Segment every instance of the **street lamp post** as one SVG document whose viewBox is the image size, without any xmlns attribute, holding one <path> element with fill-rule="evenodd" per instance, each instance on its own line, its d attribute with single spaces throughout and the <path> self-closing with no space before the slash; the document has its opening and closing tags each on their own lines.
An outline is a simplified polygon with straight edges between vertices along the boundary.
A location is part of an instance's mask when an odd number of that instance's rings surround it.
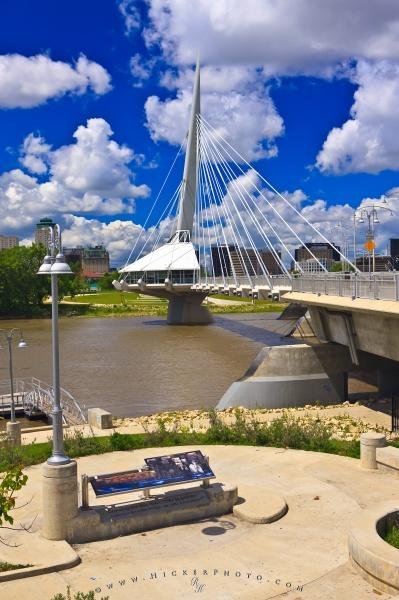
<svg viewBox="0 0 399 600">
<path fill-rule="evenodd" d="M 344 224 L 340 220 L 336 224 L 331 226 L 330 229 L 333 240 L 335 235 L 335 230 L 340 231 L 340 238 L 339 242 L 341 251 L 343 255 L 342 264 L 342 270 L 346 271 L 348 267 L 349 243 L 348 232 Z M 355 265 L 356 258 L 354 254 L 354 263 Z"/>
<path fill-rule="evenodd" d="M 389 212 L 391 216 L 393 216 L 393 212 L 389 207 L 372 204 L 371 206 L 366 206 L 356 209 L 353 214 L 354 244 L 354 264 L 356 264 L 356 218 L 358 223 L 364 223 L 367 218 L 368 227 L 366 235 L 366 242 L 365 246 L 369 254 L 368 258 L 369 272 L 371 274 L 371 261 L 372 263 L 372 271 L 375 272 L 375 225 L 380 223 L 378 216 L 378 211 L 385 210 Z"/>
<path fill-rule="evenodd" d="M 52 413 L 53 435 L 53 444 L 52 455 L 47 462 L 50 465 L 61 465 L 70 463 L 70 458 L 65 455 L 63 435 L 62 409 L 60 399 L 59 351 L 58 305 L 58 276 L 72 274 L 72 272 L 61 251 L 62 244 L 60 227 L 57 225 L 50 227 L 50 243 L 49 247 L 50 253 L 45 256 L 43 263 L 39 269 L 38 274 L 51 276 L 52 318 L 52 357 L 53 379 L 53 409 Z"/>
<path fill-rule="evenodd" d="M 7 423 L 7 431 L 12 442 L 17 445 L 20 445 L 21 436 L 20 423 L 16 421 L 15 411 L 14 388 L 13 368 L 12 347 L 12 343 L 15 334 L 19 334 L 18 348 L 26 348 L 27 346 L 26 342 L 24 341 L 21 329 L 17 328 L 13 328 L 10 330 L 0 329 L 0 334 L 6 342 L 8 346 L 9 358 L 10 395 L 11 397 L 11 418 L 9 423 Z M 0 343 L 0 349 L 4 348 Z"/>
</svg>

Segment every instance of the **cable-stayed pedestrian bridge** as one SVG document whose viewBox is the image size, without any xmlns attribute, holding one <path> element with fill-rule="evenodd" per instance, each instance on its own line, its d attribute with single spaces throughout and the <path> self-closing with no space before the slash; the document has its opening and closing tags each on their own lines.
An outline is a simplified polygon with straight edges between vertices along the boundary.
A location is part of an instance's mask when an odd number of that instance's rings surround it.
<svg viewBox="0 0 399 600">
<path fill-rule="evenodd" d="M 119 289 L 158 296 L 169 300 L 168 322 L 173 324 L 184 323 L 208 323 L 211 317 L 201 303 L 209 293 L 222 293 L 263 298 L 276 297 L 292 288 L 292 263 L 300 275 L 303 271 L 301 264 L 296 261 L 294 247 L 306 245 L 309 258 L 315 269 L 323 273 L 328 273 L 328 257 L 322 259 L 311 245 L 319 243 L 329 248 L 348 270 L 356 268 L 337 246 L 330 241 L 322 227 L 317 228 L 306 216 L 301 193 L 282 194 L 258 171 L 248 162 L 240 151 L 232 147 L 223 128 L 214 128 L 200 113 L 200 72 L 197 64 L 189 130 L 187 138 L 183 178 L 177 187 L 166 194 L 168 183 L 184 144 L 180 148 L 124 267 L 120 269 L 120 279 L 113 284 Z"/>
</svg>

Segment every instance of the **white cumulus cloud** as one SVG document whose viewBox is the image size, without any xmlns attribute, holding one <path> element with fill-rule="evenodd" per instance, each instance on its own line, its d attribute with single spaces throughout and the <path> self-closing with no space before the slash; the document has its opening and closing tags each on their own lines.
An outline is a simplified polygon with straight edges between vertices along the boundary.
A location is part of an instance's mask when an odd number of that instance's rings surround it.
<svg viewBox="0 0 399 600">
<path fill-rule="evenodd" d="M 20 168 L 0 174 L 0 219 L 3 231 L 20 232 L 28 237 L 28 229 L 33 227 L 37 220 L 47 215 L 60 220 L 66 213 L 71 214 L 94 213 L 100 215 L 133 214 L 135 209 L 135 199 L 148 197 L 150 190 L 148 185 L 134 185 L 134 174 L 128 165 L 136 158 L 132 149 L 113 141 L 111 128 L 105 119 L 88 119 L 86 126 L 79 126 L 74 134 L 75 142 L 54 150 L 41 136 L 29 134 L 22 145 L 21 163 L 38 177 L 24 173 Z"/>
<path fill-rule="evenodd" d="M 143 227 L 130 220 L 114 220 L 107 224 L 95 219 L 89 219 L 85 217 L 71 214 L 65 214 L 65 227 L 63 231 L 63 243 L 69 247 L 75 247 L 78 245 L 90 246 L 102 244 L 106 247 L 110 254 L 111 262 L 114 265 L 120 267 L 127 257 L 138 237 L 143 234 Z"/>
<path fill-rule="evenodd" d="M 88 120 L 86 126 L 79 126 L 74 135 L 76 143 L 59 148 L 51 154 L 51 172 L 54 179 L 68 190 L 75 193 L 95 195 L 105 198 L 129 198 L 144 197 L 148 195 L 149 190 L 147 186 L 135 186 L 131 181 L 131 172 L 128 165 L 133 159 L 135 153 L 129 148 L 119 144 L 111 138 L 113 133 L 109 124 L 102 118 L 93 118 Z"/>
<path fill-rule="evenodd" d="M 202 73 L 202 110 L 204 117 L 213 127 L 217 136 L 225 138 L 246 160 L 256 160 L 262 158 L 275 156 L 277 152 L 275 141 L 284 131 L 283 120 L 278 114 L 266 88 L 260 84 L 256 70 L 238 69 L 206 68 Z M 163 140 L 173 144 L 180 144 L 184 138 L 187 130 L 192 97 L 192 74 L 184 71 L 175 80 L 172 76 L 167 78 L 167 85 L 172 88 L 174 85 L 185 86 L 177 90 L 176 97 L 163 100 L 156 96 L 150 96 L 145 103 L 147 122 L 152 138 L 157 141 Z"/>
<path fill-rule="evenodd" d="M 61 61 L 55 61 L 45 54 L 28 57 L 18 54 L 0 55 L 0 108 L 30 108 L 45 103 L 48 99 L 61 96 L 67 93 L 80 95 L 91 89 L 97 94 L 104 94 L 111 89 L 110 76 L 106 70 L 99 64 L 89 60 L 82 54 L 74 66 Z"/>
<path fill-rule="evenodd" d="M 384 58 L 399 59 L 399 9 L 397 0 L 370 0 L 361 3 L 357 0 L 318 0 L 294 1 L 288 0 L 211 0 L 149 0 L 150 25 L 146 32 L 147 44 L 159 44 L 168 58 L 180 65 L 193 64 L 199 51 L 203 62 L 215 65 L 240 64 L 263 65 L 270 74 L 315 74 L 326 73 L 338 62 L 354 57 L 376 60 Z"/>
<path fill-rule="evenodd" d="M 155 64 L 155 59 L 150 59 L 144 60 L 140 54 L 137 53 L 131 57 L 130 62 L 130 70 L 132 75 L 134 79 L 134 87 L 143 87 L 143 82 L 148 80 L 152 74 L 152 70 Z"/>
<path fill-rule="evenodd" d="M 353 78 L 359 86 L 354 96 L 354 103 L 351 109 L 351 118 L 340 127 L 335 128 L 330 131 L 317 158 L 317 165 L 320 170 L 337 174 L 342 174 L 354 172 L 366 172 L 377 173 L 385 169 L 399 169 L 399 138 L 397 134 L 399 123 L 399 63 L 384 61 L 373 63 L 362 61 L 357 66 Z"/>
<path fill-rule="evenodd" d="M 371 0 L 361 3 L 357 0 L 310 0 L 293 2 L 286 0 L 149 0 L 149 24 L 143 35 L 148 47 L 157 46 L 174 68 L 165 72 L 160 82 L 168 89 L 177 89 L 176 98 L 161 101 L 158 97 L 149 97 L 146 107 L 148 124 L 154 139 L 165 139 L 174 143 L 181 140 L 184 134 L 183 115 L 187 115 L 191 76 L 188 66 L 194 64 L 198 52 L 204 66 L 204 109 L 208 103 L 207 92 L 217 95 L 210 99 L 209 116 L 215 119 L 211 124 L 225 133 L 225 127 L 230 121 L 229 134 L 230 140 L 246 158 L 271 157 L 277 152 L 277 137 L 283 133 L 282 120 L 266 92 L 259 89 L 260 81 L 266 86 L 271 77 L 303 75 L 326 78 L 341 77 L 348 78 L 358 85 L 350 118 L 330 132 L 317 158 L 317 165 L 320 170 L 337 174 L 362 171 L 376 173 L 384 169 L 397 169 L 399 163 L 396 131 L 399 126 L 398 78 L 399 62 L 399 5 L 397 0 Z"/>
<path fill-rule="evenodd" d="M 24 166 L 32 173 L 41 174 L 45 173 L 48 169 L 47 158 L 51 149 L 50 145 L 46 143 L 43 137 L 30 133 L 25 139 L 22 146 L 20 162 Z"/>
<path fill-rule="evenodd" d="M 139 9 L 138 11 L 136 0 L 119 0 L 119 10 L 124 20 L 125 26 L 125 34 L 128 36 L 134 31 L 140 27 L 141 19 Z"/>
</svg>

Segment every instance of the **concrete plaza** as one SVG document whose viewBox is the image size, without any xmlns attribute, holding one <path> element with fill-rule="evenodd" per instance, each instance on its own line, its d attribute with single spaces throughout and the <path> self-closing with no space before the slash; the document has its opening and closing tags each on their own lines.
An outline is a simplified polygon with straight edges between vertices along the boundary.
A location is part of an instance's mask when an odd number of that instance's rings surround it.
<svg viewBox="0 0 399 600">
<path fill-rule="evenodd" d="M 50 542 L 40 537 L 41 489 L 41 465 L 27 468 L 29 480 L 25 489 L 18 496 L 18 504 L 29 502 L 15 513 L 16 519 L 28 525 L 37 514 L 30 533 L 7 533 L 3 536 L 22 545 L 15 548 L 1 547 L 1 560 L 29 563 L 43 569 L 43 574 L 13 581 L 0 581 L 0 597 L 9 600 L 31 599 L 46 600 L 70 586 L 72 591 L 97 590 L 96 596 L 122 600 L 137 597 L 148 599 L 197 598 L 259 600 L 282 597 L 292 600 L 364 600 L 377 597 L 383 600 L 393 597 L 376 591 L 355 572 L 348 562 L 347 533 L 353 518 L 358 512 L 379 502 L 398 498 L 399 479 L 380 471 L 362 471 L 358 460 L 319 453 L 260 447 L 205 446 L 200 449 L 209 457 L 218 482 L 237 484 L 240 497 L 260 513 L 267 509 L 271 493 L 283 496 L 288 504 L 288 513 L 278 521 L 268 524 L 256 524 L 243 521 L 232 515 L 104 541 L 70 547 L 66 542 Z M 78 458 L 78 473 L 96 474 L 140 467 L 145 457 L 165 453 L 165 449 L 157 448 Z M 126 494 L 109 498 L 108 503 L 117 504 L 127 502 L 138 494 Z M 89 502 L 99 504 L 104 502 L 91 495 Z M 82 562 L 72 568 L 65 568 L 79 558 Z M 169 448 L 167 452 L 184 450 L 180 448 Z M 64 569 L 48 573 L 52 569 Z"/>
</svg>

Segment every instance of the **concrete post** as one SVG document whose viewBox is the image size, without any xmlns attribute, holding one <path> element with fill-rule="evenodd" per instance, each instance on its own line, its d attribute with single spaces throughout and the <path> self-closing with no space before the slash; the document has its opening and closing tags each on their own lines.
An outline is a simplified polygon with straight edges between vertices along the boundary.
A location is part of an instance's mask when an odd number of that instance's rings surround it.
<svg viewBox="0 0 399 600">
<path fill-rule="evenodd" d="M 7 438 L 12 445 L 15 446 L 20 446 L 21 444 L 21 423 L 19 422 L 13 421 L 15 422 L 10 421 L 6 423 L 6 428 Z"/>
<path fill-rule="evenodd" d="M 77 515 L 78 509 L 77 465 L 75 460 L 68 463 L 59 465 L 51 465 L 45 463 L 43 469 L 43 511 L 42 534 L 46 539 L 55 540 L 68 540 L 71 520 Z"/>
<path fill-rule="evenodd" d="M 360 439 L 360 449 L 361 467 L 364 469 L 377 469 L 376 448 L 382 447 L 386 446 L 386 440 L 385 435 L 380 433 L 370 431 L 365 433 L 361 434 Z"/>
</svg>

